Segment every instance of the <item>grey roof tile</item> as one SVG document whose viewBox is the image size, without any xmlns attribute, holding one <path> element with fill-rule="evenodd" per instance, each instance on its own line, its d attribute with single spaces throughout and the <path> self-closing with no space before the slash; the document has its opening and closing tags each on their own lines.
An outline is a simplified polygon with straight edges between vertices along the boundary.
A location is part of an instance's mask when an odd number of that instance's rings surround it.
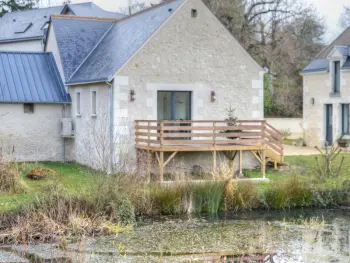
<svg viewBox="0 0 350 263">
<path fill-rule="evenodd" d="M 54 59 L 52 53 L 36 52 L 0 52 L 0 103 L 6 103 L 4 102 L 15 103 L 70 103 L 70 97 L 66 91 Z"/>
<path fill-rule="evenodd" d="M 116 22 L 110 30 L 82 64 L 67 83 L 69 84 L 102 81 L 110 80 L 111 78 L 127 61 L 150 37 L 175 11 L 185 0 L 174 0 L 149 9 Z"/>
<path fill-rule="evenodd" d="M 329 69 L 329 60 L 325 58 L 326 59 L 317 59 L 311 62 L 308 66 L 303 69 L 302 73 L 314 72 L 323 71 L 328 71 Z"/>
<path fill-rule="evenodd" d="M 60 56 L 63 67 L 65 78 L 67 81 L 71 76 L 72 74 L 88 55 L 107 31 L 114 23 L 112 22 L 105 22 L 90 20 L 73 20 L 62 18 L 52 18 L 52 22 L 60 54 Z"/>
<path fill-rule="evenodd" d="M 44 33 L 43 26 L 49 21 L 51 14 L 61 14 L 65 7 L 70 9 L 75 15 L 80 16 L 107 17 L 105 18 L 121 18 L 126 16 L 122 14 L 109 12 L 102 9 L 96 5 L 92 3 L 88 2 L 89 3 L 74 4 L 70 4 L 63 6 L 58 6 L 47 8 L 41 8 L 29 10 L 12 12 L 6 13 L 0 20 L 0 42 L 7 42 L 20 41 L 26 39 L 41 39 Z M 16 33 L 18 26 L 31 23 L 33 24 L 23 33 Z"/>
</svg>

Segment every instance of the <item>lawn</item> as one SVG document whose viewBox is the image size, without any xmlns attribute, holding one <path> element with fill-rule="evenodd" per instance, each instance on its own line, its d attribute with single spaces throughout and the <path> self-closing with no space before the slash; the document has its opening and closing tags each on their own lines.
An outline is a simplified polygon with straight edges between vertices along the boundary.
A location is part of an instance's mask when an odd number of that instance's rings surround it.
<svg viewBox="0 0 350 263">
<path fill-rule="evenodd" d="M 88 170 L 88 169 L 77 164 L 54 162 L 46 162 L 35 164 L 19 164 L 19 168 L 21 172 L 21 176 L 26 186 L 26 192 L 21 194 L 16 194 L 0 193 L 0 212 L 5 212 L 10 211 L 16 208 L 21 204 L 29 203 L 35 199 L 37 195 L 46 190 L 45 187 L 50 184 L 57 184 L 61 185 L 72 194 L 89 194 L 91 190 L 90 186 L 93 185 L 98 177 L 95 173 Z M 276 171 L 271 168 L 267 169 L 266 177 L 270 179 L 272 183 L 285 177 L 291 175 L 299 175 L 301 179 L 311 183 L 320 188 L 330 188 L 342 185 L 345 180 L 350 180 L 350 154 L 344 153 L 337 158 L 334 162 L 334 167 L 338 167 L 341 157 L 345 157 L 342 170 L 339 176 L 335 178 L 330 178 L 325 181 L 321 181 L 317 175 L 316 170 L 316 165 L 315 156 L 300 156 L 286 157 L 285 160 L 290 166 L 289 170 L 285 171 Z M 54 169 L 57 173 L 57 178 L 50 180 L 43 180 L 37 181 L 28 179 L 26 175 L 28 171 L 37 167 L 41 167 Z M 261 177 L 260 169 L 256 171 L 246 170 L 243 172 L 249 177 Z M 264 188 L 263 184 L 259 187 Z"/>
<path fill-rule="evenodd" d="M 350 180 L 350 153 L 342 153 L 334 160 L 333 165 L 335 171 L 338 167 L 343 156 L 344 160 L 341 171 L 338 177 L 334 177 L 326 179 L 326 181 L 322 181 L 319 176 L 317 172 L 318 168 L 316 161 L 316 156 L 321 164 L 321 156 L 312 155 L 310 156 L 291 156 L 285 157 L 285 161 L 289 166 L 288 170 L 284 171 L 275 171 L 274 169 L 268 168 L 266 173 L 266 177 L 270 179 L 272 182 L 286 176 L 293 174 L 299 175 L 302 180 L 313 183 L 313 185 L 320 187 L 332 187 L 341 186 L 345 180 Z M 246 176 L 253 178 L 260 178 L 261 176 L 260 169 L 256 170 L 245 170 L 244 172 Z"/>
<path fill-rule="evenodd" d="M 41 162 L 43 163 L 19 164 L 20 173 L 26 189 L 25 193 L 18 194 L 0 193 L 0 212 L 9 211 L 19 206 L 19 205 L 33 201 L 40 192 L 45 191 L 45 186 L 52 184 L 59 184 L 65 187 L 69 192 L 78 194 L 87 192 L 90 186 L 96 178 L 96 174 L 91 173 L 88 169 L 77 164 L 72 163 L 50 162 Z M 26 175 L 30 170 L 39 167 L 54 169 L 57 173 L 57 176 L 51 180 L 32 180 L 27 178 Z"/>
</svg>

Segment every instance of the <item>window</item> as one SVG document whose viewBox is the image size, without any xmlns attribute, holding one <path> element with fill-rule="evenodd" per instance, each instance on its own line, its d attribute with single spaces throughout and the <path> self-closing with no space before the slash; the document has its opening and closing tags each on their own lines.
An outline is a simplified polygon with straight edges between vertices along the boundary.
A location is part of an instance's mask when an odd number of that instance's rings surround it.
<svg viewBox="0 0 350 263">
<path fill-rule="evenodd" d="M 25 103 L 24 106 L 24 113 L 29 114 L 33 114 L 34 112 L 34 104 L 32 103 Z"/>
<path fill-rule="evenodd" d="M 77 116 L 80 116 L 81 114 L 81 98 L 80 94 L 81 96 L 80 92 L 77 92 L 76 95 L 76 112 Z"/>
<path fill-rule="evenodd" d="M 340 61 L 335 61 L 333 65 L 333 93 L 339 93 L 340 91 Z"/>
<path fill-rule="evenodd" d="M 350 135 L 350 104 L 342 104 L 342 134 Z"/>
<path fill-rule="evenodd" d="M 92 116 L 96 116 L 97 114 L 97 93 L 96 91 L 92 91 L 91 96 L 91 106 Z"/>
</svg>

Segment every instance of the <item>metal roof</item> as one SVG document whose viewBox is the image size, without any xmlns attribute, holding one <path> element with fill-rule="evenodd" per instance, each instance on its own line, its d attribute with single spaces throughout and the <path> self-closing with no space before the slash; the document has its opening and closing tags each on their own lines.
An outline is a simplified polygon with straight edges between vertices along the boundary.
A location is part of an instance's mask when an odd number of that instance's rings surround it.
<svg viewBox="0 0 350 263">
<path fill-rule="evenodd" d="M 53 17 L 52 20 L 53 30 L 54 30 L 57 43 L 64 72 L 65 78 L 67 80 L 71 77 L 73 73 L 89 54 L 107 31 L 114 23 L 112 22 L 105 22 L 90 20 L 71 20 L 63 18 L 63 19 Z"/>
<path fill-rule="evenodd" d="M 100 81 L 106 81 L 111 80 L 112 77 L 151 36 L 175 11 L 185 0 L 174 0 L 140 12 L 116 22 L 106 34 L 91 53 L 68 81 L 67 84 L 86 83 Z"/>
<path fill-rule="evenodd" d="M 37 39 L 42 39 L 44 32 L 44 25 L 49 22 L 51 14 L 61 14 L 70 11 L 78 16 L 83 16 L 113 18 L 123 18 L 125 15 L 118 13 L 109 12 L 102 9 L 93 3 L 89 2 L 88 3 L 74 4 L 69 4 L 61 6 L 57 6 L 48 8 L 41 8 L 21 11 L 9 12 L 4 15 L 0 20 L 0 42 L 10 42 Z M 32 24 L 23 32 L 19 33 L 18 29 L 23 27 L 30 24 Z"/>
<path fill-rule="evenodd" d="M 69 94 L 66 91 L 55 62 L 55 60 L 51 52 L 0 52 L 0 103 L 69 103 L 71 102 Z"/>
</svg>

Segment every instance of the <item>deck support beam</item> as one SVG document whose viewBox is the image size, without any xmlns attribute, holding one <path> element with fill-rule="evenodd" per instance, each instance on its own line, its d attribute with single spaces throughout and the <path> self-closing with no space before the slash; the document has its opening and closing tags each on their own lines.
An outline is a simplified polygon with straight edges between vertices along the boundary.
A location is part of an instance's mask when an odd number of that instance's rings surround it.
<svg viewBox="0 0 350 263">
<path fill-rule="evenodd" d="M 241 150 L 239 150 L 239 176 L 242 176 L 243 174 L 243 151 Z"/>
<path fill-rule="evenodd" d="M 147 182 L 149 183 L 151 180 L 151 156 L 152 158 L 150 150 L 147 150 Z"/>
<path fill-rule="evenodd" d="M 213 156 L 213 165 L 212 170 L 213 178 L 214 180 L 217 170 L 217 163 L 216 154 L 216 150 L 215 150 L 212 152 Z"/>
<path fill-rule="evenodd" d="M 159 169 L 160 167 L 159 174 L 159 182 L 161 183 L 163 182 L 164 172 L 164 153 L 162 150 L 159 154 Z"/>
</svg>

